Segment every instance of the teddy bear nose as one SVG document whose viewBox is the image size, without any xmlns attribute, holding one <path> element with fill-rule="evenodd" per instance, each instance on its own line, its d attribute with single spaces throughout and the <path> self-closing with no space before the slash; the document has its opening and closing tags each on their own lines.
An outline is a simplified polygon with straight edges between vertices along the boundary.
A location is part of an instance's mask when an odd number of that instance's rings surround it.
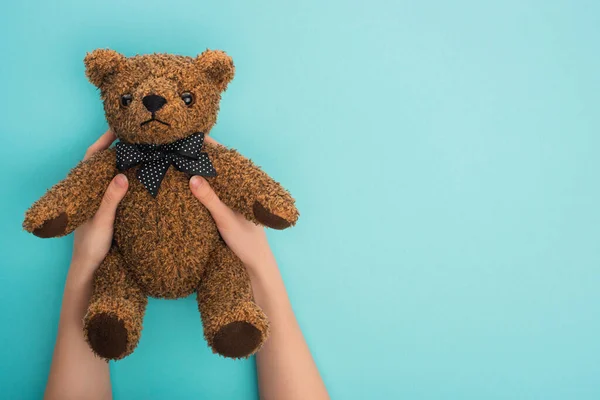
<svg viewBox="0 0 600 400">
<path fill-rule="evenodd" d="M 163 97 L 158 95 L 152 94 L 144 97 L 143 96 L 142 102 L 146 109 L 152 113 L 154 113 L 163 107 L 167 102 L 167 100 Z"/>
</svg>

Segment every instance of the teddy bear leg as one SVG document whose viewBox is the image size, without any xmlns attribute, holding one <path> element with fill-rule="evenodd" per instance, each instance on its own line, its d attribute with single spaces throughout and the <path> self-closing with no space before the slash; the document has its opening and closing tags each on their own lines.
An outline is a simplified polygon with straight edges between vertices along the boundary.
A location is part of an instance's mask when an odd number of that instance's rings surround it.
<svg viewBox="0 0 600 400">
<path fill-rule="evenodd" d="M 226 357 L 235 358 L 247 357 L 255 353 L 267 339 L 269 331 L 268 321 L 263 311 L 254 303 L 251 285 L 246 269 L 242 263 L 227 246 L 222 245 L 215 251 L 198 289 L 198 302 L 204 328 L 204 334 L 207 341 L 214 352 Z"/>
<path fill-rule="evenodd" d="M 84 331 L 86 339 L 93 351 L 99 356 L 106 359 L 120 359 L 131 353 L 137 345 L 141 334 L 143 316 L 147 302 L 147 298 L 127 273 L 122 257 L 113 247 L 95 273 L 93 291 L 84 321 Z"/>
</svg>

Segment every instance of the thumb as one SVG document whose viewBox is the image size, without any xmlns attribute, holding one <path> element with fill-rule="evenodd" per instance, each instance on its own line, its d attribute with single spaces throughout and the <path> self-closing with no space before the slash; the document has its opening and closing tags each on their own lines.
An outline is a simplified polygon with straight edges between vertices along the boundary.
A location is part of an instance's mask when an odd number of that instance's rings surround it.
<svg viewBox="0 0 600 400">
<path fill-rule="evenodd" d="M 228 215 L 233 213 L 218 197 L 207 181 L 203 178 L 199 176 L 193 176 L 190 180 L 190 188 L 193 194 L 209 211 L 217 224 L 225 222 Z"/>
<path fill-rule="evenodd" d="M 118 205 L 125 195 L 128 188 L 128 181 L 125 175 L 121 174 L 117 174 L 113 179 L 109 185 L 104 195 L 99 208 L 96 213 L 94 220 L 101 224 L 112 225 L 114 222 L 116 210 Z"/>
</svg>

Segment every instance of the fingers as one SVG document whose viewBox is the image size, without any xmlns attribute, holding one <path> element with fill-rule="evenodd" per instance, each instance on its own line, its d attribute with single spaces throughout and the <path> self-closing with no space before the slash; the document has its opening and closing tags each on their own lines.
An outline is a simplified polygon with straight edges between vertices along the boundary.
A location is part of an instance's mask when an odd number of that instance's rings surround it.
<svg viewBox="0 0 600 400">
<path fill-rule="evenodd" d="M 216 140 L 209 136 L 205 136 L 204 141 L 208 143 L 214 145 L 221 146 L 225 147 L 220 143 L 216 141 Z"/>
<path fill-rule="evenodd" d="M 234 212 L 223 203 L 221 201 L 205 179 L 199 176 L 193 176 L 190 180 L 190 188 L 195 197 L 208 209 L 217 225 L 227 223 L 227 220 L 234 217 Z"/>
<path fill-rule="evenodd" d="M 100 206 L 94 217 L 94 221 L 97 223 L 112 227 L 115 217 L 116 210 L 119 203 L 122 200 L 126 193 L 128 188 L 128 182 L 126 176 L 122 174 L 118 174 L 111 182 L 108 187 L 101 202 Z"/>
<path fill-rule="evenodd" d="M 111 129 L 108 129 L 105 133 L 98 138 L 97 141 L 88 148 L 84 156 L 83 160 L 86 160 L 98 151 L 104 150 L 108 148 L 116 139 L 115 135 Z"/>
</svg>

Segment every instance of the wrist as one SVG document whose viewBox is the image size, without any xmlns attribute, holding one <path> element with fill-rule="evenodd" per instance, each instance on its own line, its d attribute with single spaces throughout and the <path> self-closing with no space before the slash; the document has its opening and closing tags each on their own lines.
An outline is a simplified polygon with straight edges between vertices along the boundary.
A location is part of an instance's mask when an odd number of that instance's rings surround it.
<svg viewBox="0 0 600 400">
<path fill-rule="evenodd" d="M 257 276 L 270 273 L 277 270 L 277 264 L 275 258 L 270 249 L 266 249 L 265 251 L 258 254 L 251 260 L 245 263 L 246 268 L 250 274 Z"/>
<path fill-rule="evenodd" d="M 94 273 L 98 266 L 97 263 L 91 262 L 88 260 L 82 260 L 74 257 L 71 262 L 67 276 L 66 286 L 71 287 L 78 287 L 91 285 L 93 279 Z"/>
<path fill-rule="evenodd" d="M 90 264 L 86 263 L 79 263 L 74 260 L 71 264 L 67 276 L 64 289 L 61 313 L 61 324 L 66 323 L 72 323 L 81 324 L 82 319 L 85 314 L 91 294 L 93 290 L 93 279 L 95 268 L 91 268 Z"/>
<path fill-rule="evenodd" d="M 266 314 L 271 320 L 278 319 L 280 323 L 283 318 L 287 318 L 289 313 L 287 311 L 291 307 L 282 277 L 274 258 L 270 262 L 266 262 L 258 268 L 248 269 L 248 273 L 252 289 L 255 302 Z"/>
<path fill-rule="evenodd" d="M 275 286 L 282 280 L 281 275 L 275 259 L 273 255 L 269 256 L 256 261 L 256 263 L 252 265 L 246 265 L 247 270 L 251 284 L 255 292 L 266 290 Z"/>
<path fill-rule="evenodd" d="M 103 257 L 99 260 L 97 260 L 98 257 L 90 254 L 86 254 L 85 252 L 74 251 L 71 258 L 70 267 L 72 269 L 82 269 L 89 270 L 93 271 L 98 268 L 98 267 L 102 261 Z"/>
</svg>

